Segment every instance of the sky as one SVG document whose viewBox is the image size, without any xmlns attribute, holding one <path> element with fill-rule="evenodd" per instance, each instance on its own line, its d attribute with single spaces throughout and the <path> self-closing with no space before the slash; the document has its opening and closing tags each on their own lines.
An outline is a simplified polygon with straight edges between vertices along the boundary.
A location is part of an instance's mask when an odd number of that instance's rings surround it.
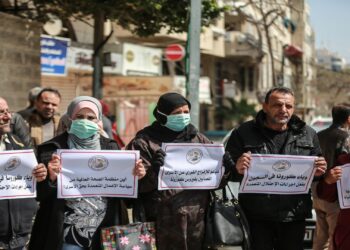
<svg viewBox="0 0 350 250">
<path fill-rule="evenodd" d="M 307 0 L 309 4 L 310 8 L 310 16 L 311 24 L 314 29 L 316 38 L 316 48 L 326 48 L 333 52 L 337 52 L 339 56 L 344 57 L 347 61 L 347 63 L 350 63 L 350 0 Z"/>
</svg>

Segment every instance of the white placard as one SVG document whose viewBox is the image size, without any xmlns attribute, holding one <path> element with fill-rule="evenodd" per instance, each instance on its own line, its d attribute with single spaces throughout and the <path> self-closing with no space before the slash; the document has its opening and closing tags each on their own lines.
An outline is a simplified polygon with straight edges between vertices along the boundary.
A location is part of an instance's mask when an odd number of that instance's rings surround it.
<svg viewBox="0 0 350 250">
<path fill-rule="evenodd" d="M 31 198 L 36 197 L 36 183 L 35 179 L 32 174 L 34 167 L 38 165 L 35 155 L 33 150 L 13 150 L 9 151 L 4 151 L 0 152 L 0 199 L 8 199 Z"/>
<path fill-rule="evenodd" d="M 164 165 L 160 169 L 158 179 L 158 190 L 177 189 L 214 189 L 219 186 L 223 173 L 222 160 L 224 153 L 224 148 L 222 144 L 210 144 L 188 143 L 162 143 L 162 148 L 166 153 Z"/>
<path fill-rule="evenodd" d="M 138 178 L 132 174 L 137 160 L 139 157 L 139 151 L 105 150 L 58 150 L 57 153 L 61 157 L 62 171 L 57 178 L 57 194 L 58 198 L 64 198 L 91 197 L 95 196 L 114 197 L 120 197 L 137 198 Z"/>
<path fill-rule="evenodd" d="M 282 194 L 297 194 L 308 193 L 316 169 L 314 167 L 315 156 L 278 155 L 268 154 L 264 155 L 256 154 L 252 154 L 252 158 L 248 169 L 245 173 L 240 186 L 240 193 L 259 193 Z"/>
<path fill-rule="evenodd" d="M 338 181 L 337 182 L 338 197 L 341 210 L 342 209 L 346 209 L 350 208 L 350 180 L 349 176 L 350 172 L 350 164 L 346 164 L 342 166 L 342 176 L 340 180 Z"/>
</svg>

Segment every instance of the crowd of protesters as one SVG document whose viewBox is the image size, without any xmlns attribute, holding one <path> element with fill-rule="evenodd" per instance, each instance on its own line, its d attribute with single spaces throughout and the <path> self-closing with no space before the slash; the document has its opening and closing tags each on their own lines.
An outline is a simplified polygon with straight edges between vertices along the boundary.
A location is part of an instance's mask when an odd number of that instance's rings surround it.
<svg viewBox="0 0 350 250">
<path fill-rule="evenodd" d="M 0 199 L 0 249 L 61 250 L 72 250 L 103 249 L 101 242 L 101 228 L 116 225 L 124 225 L 129 223 L 126 206 L 132 204 L 128 199 L 98 196 L 79 198 L 57 199 L 57 178 L 62 169 L 60 156 L 55 152 L 60 149 L 95 150 L 120 150 L 122 142 L 114 136 L 113 125 L 109 119 L 109 106 L 103 101 L 87 96 L 79 96 L 73 99 L 61 117 L 58 110 L 62 97 L 57 89 L 35 87 L 28 94 L 29 107 L 12 114 L 5 99 L 0 97 L 0 151 L 33 149 L 39 164 L 33 168 L 32 176 L 36 179 L 37 199 Z M 224 170 L 221 184 L 230 181 L 240 181 L 250 168 L 253 154 L 290 156 L 311 156 L 315 159 L 313 165 L 314 171 L 312 188 L 305 194 L 240 193 L 238 198 L 249 223 L 251 239 L 251 250 L 302 250 L 306 218 L 310 217 L 313 205 L 317 215 L 317 222 L 313 245 L 313 249 L 350 249 L 350 227 L 347 220 L 350 216 L 347 209 L 339 209 L 336 183 L 342 176 L 342 165 L 350 162 L 349 142 L 350 114 L 350 107 L 345 104 L 335 105 L 332 110 L 333 122 L 330 128 L 317 133 L 294 113 L 296 104 L 293 90 L 283 87 L 277 87 L 268 91 L 261 109 L 253 119 L 242 124 L 231 133 L 222 160 Z M 210 189 L 192 190 L 173 189 L 167 190 L 158 190 L 158 173 L 166 158 L 166 154 L 162 148 L 162 143 L 181 143 L 212 144 L 210 140 L 191 124 L 191 103 L 179 93 L 166 93 L 160 96 L 153 112 L 156 121 L 138 132 L 125 149 L 140 151 L 140 159 L 136 161 L 133 172 L 138 178 L 138 202 L 144 207 L 146 220 L 156 222 L 156 249 L 192 250 L 203 249 L 205 238 L 205 221 L 210 195 Z"/>
</svg>

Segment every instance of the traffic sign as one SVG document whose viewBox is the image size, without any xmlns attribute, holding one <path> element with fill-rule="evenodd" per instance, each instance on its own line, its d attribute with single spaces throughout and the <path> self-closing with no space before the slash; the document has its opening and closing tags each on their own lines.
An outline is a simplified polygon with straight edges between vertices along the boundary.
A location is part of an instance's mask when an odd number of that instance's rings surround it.
<svg viewBox="0 0 350 250">
<path fill-rule="evenodd" d="M 166 60 L 171 61 L 177 61 L 182 60 L 185 56 L 186 52 L 184 47 L 182 45 L 178 44 L 170 44 L 172 45 L 168 45 L 165 50 L 165 56 Z"/>
</svg>

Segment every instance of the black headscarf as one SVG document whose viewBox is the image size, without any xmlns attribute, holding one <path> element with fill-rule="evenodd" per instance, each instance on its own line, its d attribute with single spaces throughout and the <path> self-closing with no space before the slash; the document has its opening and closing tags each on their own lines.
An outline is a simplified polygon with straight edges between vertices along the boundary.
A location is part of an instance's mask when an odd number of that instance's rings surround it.
<svg viewBox="0 0 350 250">
<path fill-rule="evenodd" d="M 153 113 L 158 122 L 164 125 L 167 121 L 167 117 L 163 115 L 158 112 L 157 111 L 157 110 L 166 115 L 168 115 L 174 110 L 179 107 L 186 105 L 188 105 L 189 109 L 191 109 L 191 105 L 189 101 L 186 98 L 179 94 L 174 92 L 169 92 L 171 93 L 166 93 L 161 96 L 160 97 L 154 110 Z"/>
<path fill-rule="evenodd" d="M 164 126 L 167 122 L 167 118 L 165 115 L 169 115 L 172 111 L 181 106 L 188 105 L 189 109 L 191 108 L 190 102 L 184 97 L 177 93 L 172 92 L 161 95 L 153 112 L 154 115 L 157 120 L 151 125 L 143 129 L 140 133 L 147 133 L 147 134 L 161 142 L 184 142 L 188 141 L 196 135 L 199 131 L 190 123 L 183 131 L 177 132 L 170 129 Z M 160 114 L 157 110 L 165 114 L 164 115 Z"/>
</svg>

